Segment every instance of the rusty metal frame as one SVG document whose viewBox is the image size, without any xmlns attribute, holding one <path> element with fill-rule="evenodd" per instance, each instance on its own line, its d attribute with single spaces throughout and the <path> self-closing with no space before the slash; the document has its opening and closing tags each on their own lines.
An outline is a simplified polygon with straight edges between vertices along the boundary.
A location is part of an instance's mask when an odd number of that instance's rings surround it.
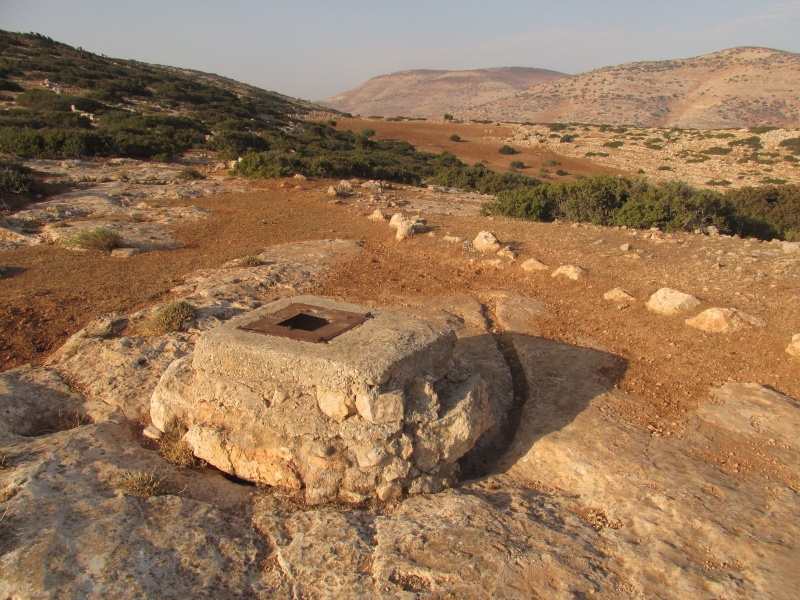
<svg viewBox="0 0 800 600">
<path fill-rule="evenodd" d="M 245 331 L 317 343 L 326 342 L 364 322 L 372 316 L 369 312 L 365 314 L 326 308 L 302 303 L 293 303 L 273 313 L 238 328 Z"/>
</svg>

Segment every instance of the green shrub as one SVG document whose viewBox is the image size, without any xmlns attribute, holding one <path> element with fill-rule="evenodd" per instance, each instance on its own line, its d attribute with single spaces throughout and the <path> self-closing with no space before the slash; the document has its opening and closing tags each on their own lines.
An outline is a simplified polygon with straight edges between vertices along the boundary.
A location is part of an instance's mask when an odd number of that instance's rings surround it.
<svg viewBox="0 0 800 600">
<path fill-rule="evenodd" d="M 789 138 L 784 140 L 779 143 L 779 147 L 786 148 L 789 153 L 796 155 L 800 155 L 800 137 L 795 138 Z"/>
<path fill-rule="evenodd" d="M 588 152 L 584 155 L 587 157 L 592 157 L 596 156 L 601 157 L 605 157 L 609 156 L 609 154 L 604 152 Z"/>
<path fill-rule="evenodd" d="M 732 184 L 732 182 L 728 180 L 709 180 L 706 184 L 706 185 L 715 186 L 728 186 Z"/>
<path fill-rule="evenodd" d="M 444 114 L 444 117 L 443 115 L 444 120 L 450 121 L 454 120 L 454 118 L 452 114 Z"/>
<path fill-rule="evenodd" d="M 800 186 L 795 184 L 789 185 L 767 185 L 755 187 L 744 187 L 726 192 L 726 199 L 730 204 L 734 212 L 732 219 L 732 230 L 744 237 L 757 237 L 761 239 L 783 238 L 792 240 L 800 238 Z"/>
<path fill-rule="evenodd" d="M 0 158 L 0 192 L 7 192 L 13 194 L 22 194 L 30 191 L 34 181 L 31 169 L 12 160 Z"/>
<path fill-rule="evenodd" d="M 624 145 L 624 142 L 619 140 L 615 140 L 613 141 L 606 142 L 603 144 L 605 147 L 612 148 L 618 148 Z"/>
<path fill-rule="evenodd" d="M 148 321 L 146 327 L 147 331 L 154 335 L 160 335 L 181 330 L 184 322 L 196 317 L 196 309 L 186 302 L 182 300 L 174 301 L 159 309 Z"/>
<path fill-rule="evenodd" d="M 515 169 L 522 169 L 526 168 L 524 162 L 520 161 L 512 161 L 510 164 L 510 168 Z"/>
<path fill-rule="evenodd" d="M 513 155 L 518 153 L 518 151 L 512 147 L 508 145 L 504 145 L 497 151 L 501 154 L 506 155 Z"/>
<path fill-rule="evenodd" d="M 763 144 L 759 136 L 753 136 L 751 137 L 742 139 L 728 142 L 729 147 L 744 146 L 749 147 L 754 150 L 758 150 L 763 148 Z"/>
<path fill-rule="evenodd" d="M 460 136 L 456 134 L 452 134 L 449 139 L 453 142 L 459 142 L 461 141 L 461 137 Z"/>
<path fill-rule="evenodd" d="M 69 245 L 85 249 L 94 249 L 109 252 L 114 249 L 122 246 L 122 239 L 119 234 L 104 227 L 97 227 L 77 234 L 68 241 Z"/>
<path fill-rule="evenodd" d="M 711 156 L 716 155 L 724 155 L 729 154 L 733 151 L 731 147 L 726 148 L 718 146 L 714 146 L 709 148 L 701 150 L 700 149 L 700 153 Z"/>
<path fill-rule="evenodd" d="M 560 137 L 560 142 L 563 143 L 570 143 L 574 141 L 578 136 L 577 134 L 565 134 Z"/>
</svg>

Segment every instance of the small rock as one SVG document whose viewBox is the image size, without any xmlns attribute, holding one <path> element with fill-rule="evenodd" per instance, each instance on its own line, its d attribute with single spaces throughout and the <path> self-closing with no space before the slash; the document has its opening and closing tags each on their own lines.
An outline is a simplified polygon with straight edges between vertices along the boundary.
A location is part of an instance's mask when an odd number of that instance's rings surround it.
<svg viewBox="0 0 800 600">
<path fill-rule="evenodd" d="M 161 431 L 157 429 L 154 425 L 150 424 L 142 432 L 144 436 L 154 440 L 159 440 L 163 435 Z"/>
<path fill-rule="evenodd" d="M 359 395 L 356 399 L 356 407 L 361 417 L 373 424 L 389 423 L 399 421 L 403 419 L 405 407 L 405 397 L 403 391 L 399 390 L 381 394 L 377 394 L 369 392 L 365 392 Z"/>
<path fill-rule="evenodd" d="M 706 227 L 706 231 L 709 236 L 718 236 L 720 235 L 720 231 L 718 227 L 713 225 L 709 225 L 711 226 Z"/>
<path fill-rule="evenodd" d="M 389 224 L 390 228 L 397 229 L 401 223 L 409 221 L 408 217 L 402 213 L 397 212 L 393 215 L 390 220 Z"/>
<path fill-rule="evenodd" d="M 604 299 L 611 301 L 628 301 L 635 300 L 634 296 L 627 291 L 620 287 L 617 287 L 609 291 L 604 294 Z"/>
<path fill-rule="evenodd" d="M 516 260 L 518 255 L 510 246 L 506 246 L 498 251 L 497 255 L 502 258 L 509 258 L 512 262 Z"/>
<path fill-rule="evenodd" d="M 521 264 L 522 269 L 526 271 L 547 270 L 549 267 L 545 264 L 534 258 L 532 258 L 527 260 Z"/>
<path fill-rule="evenodd" d="M 442 238 L 445 242 L 453 244 L 459 244 L 463 242 L 463 238 L 447 235 Z"/>
<path fill-rule="evenodd" d="M 792 342 L 787 347 L 785 351 L 792 356 L 800 357 L 800 334 L 795 334 L 792 338 Z"/>
<path fill-rule="evenodd" d="M 571 280 L 577 280 L 585 276 L 587 272 L 586 270 L 578 266 L 572 265 L 563 265 L 556 269 L 550 276 L 553 277 L 563 276 Z"/>
<path fill-rule="evenodd" d="M 711 333 L 727 333 L 738 330 L 745 326 L 755 326 L 762 327 L 766 324 L 760 319 L 737 310 L 733 309 L 718 308 L 714 307 L 706 310 L 695 317 L 685 320 L 686 324 L 699 330 Z"/>
<path fill-rule="evenodd" d="M 368 218 L 371 220 L 376 221 L 384 221 L 387 219 L 387 215 L 380 209 L 376 209 Z"/>
<path fill-rule="evenodd" d="M 692 310 L 700 304 L 699 300 L 693 296 L 670 288 L 661 288 L 651 296 L 646 305 L 648 309 L 660 314 L 669 316 Z"/>
<path fill-rule="evenodd" d="M 482 252 L 498 252 L 501 248 L 498 238 L 492 233 L 488 231 L 481 231 L 472 242 L 475 249 Z"/>
<path fill-rule="evenodd" d="M 499 259 L 488 259 L 482 261 L 481 260 L 482 264 L 496 268 L 500 269 L 505 268 L 506 264 L 503 260 Z"/>
<path fill-rule="evenodd" d="M 306 181 L 307 179 L 307 177 L 299 173 L 298 173 L 293 176 L 293 179 L 297 180 Z"/>
<path fill-rule="evenodd" d="M 119 258 L 128 258 L 138 254 L 141 252 L 139 248 L 118 248 L 111 251 L 111 256 Z"/>
<path fill-rule="evenodd" d="M 619 249 L 625 252 L 626 252 L 630 251 L 632 246 L 631 245 L 630 243 L 626 243 L 621 245 L 620 245 Z"/>
<path fill-rule="evenodd" d="M 396 239 L 401 241 L 410 237 L 414 235 L 416 231 L 415 223 L 410 220 L 404 220 L 398 224 L 396 234 Z"/>
<path fill-rule="evenodd" d="M 795 254 L 800 253 L 800 242 L 792 242 L 784 241 L 781 243 L 782 251 L 785 253 L 790 254 L 794 253 Z"/>
</svg>

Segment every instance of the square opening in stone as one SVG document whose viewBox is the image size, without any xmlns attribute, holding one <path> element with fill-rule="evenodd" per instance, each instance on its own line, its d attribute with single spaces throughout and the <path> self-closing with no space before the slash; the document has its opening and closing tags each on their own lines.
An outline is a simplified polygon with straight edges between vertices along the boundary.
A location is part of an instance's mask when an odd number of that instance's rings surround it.
<svg viewBox="0 0 800 600">
<path fill-rule="evenodd" d="M 367 320 L 372 315 L 344 311 L 301 303 L 293 303 L 271 314 L 238 328 L 257 333 L 318 343 L 328 341 Z"/>
<path fill-rule="evenodd" d="M 315 331 L 329 324 L 329 321 L 323 318 L 303 313 L 301 313 L 278 323 L 277 326 L 284 327 L 290 330 L 297 329 L 304 331 Z"/>
</svg>

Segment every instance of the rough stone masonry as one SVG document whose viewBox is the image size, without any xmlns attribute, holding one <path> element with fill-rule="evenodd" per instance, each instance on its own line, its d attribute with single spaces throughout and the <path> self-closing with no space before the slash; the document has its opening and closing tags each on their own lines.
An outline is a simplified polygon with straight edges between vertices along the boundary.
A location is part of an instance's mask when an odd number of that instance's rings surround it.
<svg viewBox="0 0 800 600">
<path fill-rule="evenodd" d="M 494 423 L 486 384 L 455 352 L 456 338 L 453 332 L 428 322 L 385 310 L 374 310 L 365 322 L 323 343 L 264 334 L 240 328 L 299 303 L 321 308 L 367 314 L 366 308 L 310 296 L 281 299 L 209 331 L 200 338 L 193 353 L 174 362 L 164 374 L 151 400 L 151 419 L 160 431 L 180 430 L 198 457 L 232 475 L 255 482 L 303 491 L 309 504 L 339 501 L 358 503 L 373 498 L 390 501 L 404 493 L 434 493 L 455 483 L 458 473 L 457 462 Z"/>
</svg>

